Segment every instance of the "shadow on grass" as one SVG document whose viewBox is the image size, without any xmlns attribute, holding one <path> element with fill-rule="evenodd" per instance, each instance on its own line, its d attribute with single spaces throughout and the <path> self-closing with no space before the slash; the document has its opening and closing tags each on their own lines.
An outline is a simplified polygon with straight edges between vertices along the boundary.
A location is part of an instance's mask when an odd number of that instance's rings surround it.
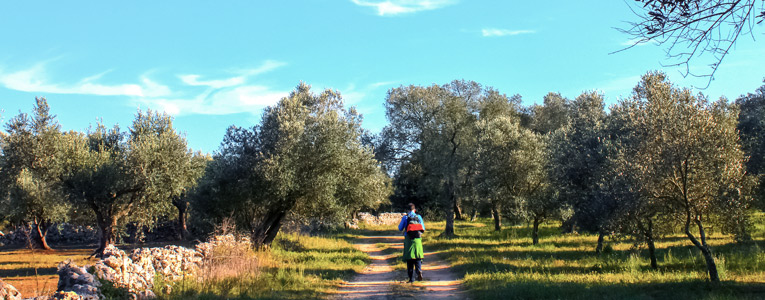
<svg viewBox="0 0 765 300">
<path fill-rule="evenodd" d="M 724 282 L 718 286 L 714 286 L 704 281 L 694 280 L 680 282 L 658 283 L 591 283 L 493 280 L 471 280 L 467 284 L 475 293 L 476 298 L 481 299 L 499 298 L 506 299 L 674 299 L 763 299 L 765 295 L 765 284 L 759 283 L 746 283 Z"/>
<path fill-rule="evenodd" d="M 33 276 L 38 275 L 56 275 L 57 267 L 43 268 L 36 268 L 38 269 L 32 268 L 27 267 L 25 268 L 17 268 L 9 270 L 0 270 L 0 278 L 21 277 Z"/>
</svg>

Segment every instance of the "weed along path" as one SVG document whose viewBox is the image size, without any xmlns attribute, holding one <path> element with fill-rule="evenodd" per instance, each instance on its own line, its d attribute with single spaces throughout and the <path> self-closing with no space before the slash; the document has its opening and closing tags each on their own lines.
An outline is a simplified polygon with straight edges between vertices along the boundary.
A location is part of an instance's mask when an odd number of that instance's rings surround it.
<svg viewBox="0 0 765 300">
<path fill-rule="evenodd" d="M 413 284 L 406 283 L 407 278 L 405 266 L 400 260 L 403 244 L 403 236 L 365 236 L 358 238 L 354 244 L 356 248 L 369 254 L 372 260 L 371 264 L 349 282 L 343 283 L 334 298 L 341 299 L 467 299 L 467 295 L 462 288 L 460 279 L 450 268 L 449 264 L 440 258 L 438 253 L 426 252 L 423 262 L 423 273 L 424 281 L 420 281 Z"/>
</svg>

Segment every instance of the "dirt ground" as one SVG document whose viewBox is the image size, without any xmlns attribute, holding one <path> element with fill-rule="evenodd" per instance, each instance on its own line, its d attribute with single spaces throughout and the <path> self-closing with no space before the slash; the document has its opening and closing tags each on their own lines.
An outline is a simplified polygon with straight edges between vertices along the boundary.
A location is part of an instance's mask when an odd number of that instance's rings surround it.
<svg viewBox="0 0 765 300">
<path fill-rule="evenodd" d="M 423 281 L 419 281 L 412 284 L 406 283 L 408 279 L 406 271 L 394 270 L 393 266 L 401 256 L 403 245 L 403 236 L 365 236 L 358 239 L 354 246 L 358 249 L 369 254 L 373 262 L 364 270 L 350 281 L 342 285 L 335 297 L 337 299 L 404 299 L 408 298 L 415 299 L 464 299 L 468 298 L 457 275 L 451 270 L 449 264 L 439 257 L 438 253 L 427 252 L 427 245 L 423 245 L 426 251 L 423 263 Z M 392 248 L 398 251 L 384 251 L 385 246 Z"/>
</svg>

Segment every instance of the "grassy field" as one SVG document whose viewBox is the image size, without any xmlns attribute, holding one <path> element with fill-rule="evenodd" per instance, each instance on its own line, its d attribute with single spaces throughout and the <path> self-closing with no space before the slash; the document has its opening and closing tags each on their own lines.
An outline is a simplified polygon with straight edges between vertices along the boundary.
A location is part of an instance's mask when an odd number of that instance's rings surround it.
<svg viewBox="0 0 765 300">
<path fill-rule="evenodd" d="M 560 234 L 557 224 L 542 225 L 539 245 L 532 245 L 528 226 L 509 226 L 498 232 L 493 231 L 490 219 L 456 223 L 457 238 L 448 239 L 439 237 L 444 222 L 428 222 L 429 230 L 423 239 L 426 252 L 437 251 L 452 264 L 456 272 L 464 277 L 465 286 L 476 299 L 765 299 L 765 215 L 759 213 L 753 242 L 737 244 L 727 235 L 713 234 L 710 238 L 723 282 L 719 287 L 708 284 L 703 260 L 698 252 L 683 235 L 669 236 L 656 243 L 660 270 L 650 270 L 646 249 L 634 247 L 631 241 L 623 239 L 607 239 L 606 251 L 600 255 L 593 253 L 597 237 L 589 234 Z M 347 280 L 369 263 L 369 256 L 353 248 L 351 242 L 360 235 L 398 235 L 388 227 L 380 226 L 313 237 L 281 233 L 270 251 L 248 251 L 207 271 L 200 277 L 166 285 L 160 279 L 155 290 L 161 299 L 292 299 L 323 298 L 334 291 L 342 280 Z M 24 249 L 0 250 L 0 277 L 17 287 L 27 296 L 42 295 L 54 290 L 56 284 L 55 267 L 60 260 L 72 259 L 79 264 L 93 263 L 87 257 L 92 249 L 71 248 L 50 252 L 35 252 Z M 401 250 L 388 248 L 385 253 L 394 253 Z M 405 264 L 398 262 L 396 269 L 403 269 Z"/>
<path fill-rule="evenodd" d="M 56 268 L 59 262 L 70 259 L 79 265 L 92 264 L 96 260 L 88 257 L 93 251 L 93 248 L 69 247 L 60 248 L 54 251 L 36 251 L 23 248 L 9 248 L 7 247 L 0 250 L 0 278 L 17 288 L 24 297 L 34 297 L 52 294 L 57 288 L 58 277 L 56 274 Z"/>
<path fill-rule="evenodd" d="M 205 270 L 201 277 L 170 284 L 170 289 L 165 288 L 165 283 L 157 279 L 157 293 L 161 299 L 293 299 L 322 298 L 336 289 L 340 282 L 351 277 L 366 266 L 369 262 L 369 256 L 353 248 L 350 242 L 356 235 L 346 233 L 323 237 L 310 237 L 291 234 L 281 234 L 274 243 L 271 251 L 248 251 L 247 257 L 237 257 L 224 263 L 216 268 Z M 94 249 L 74 246 L 50 251 L 33 251 L 28 249 L 4 247 L 0 252 L 0 278 L 16 287 L 24 297 L 51 295 L 56 289 L 58 278 L 56 268 L 59 262 L 70 259 L 79 265 L 93 264 L 96 260 L 88 257 Z M 131 248 L 131 245 L 120 245 L 121 249 Z M 154 247 L 162 244 L 141 245 Z"/>
<path fill-rule="evenodd" d="M 439 228 L 443 228 L 443 223 L 428 223 L 428 228 L 433 229 L 423 238 L 426 251 L 439 251 L 464 278 L 465 285 L 476 298 L 537 299 L 765 299 L 765 223 L 760 213 L 754 242 L 743 244 L 736 244 L 729 235 L 711 235 L 710 242 L 717 257 L 718 268 L 724 282 L 719 286 L 711 286 L 707 281 L 704 262 L 700 254 L 683 235 L 668 236 L 656 244 L 659 270 L 651 270 L 646 249 L 636 249 L 630 240 L 607 240 L 609 246 L 603 255 L 594 254 L 597 236 L 586 234 L 560 234 L 557 224 L 542 225 L 539 245 L 531 245 L 530 230 L 527 226 L 512 226 L 495 233 L 490 219 L 474 223 L 456 222 L 457 238 L 450 239 L 438 238 Z"/>
<path fill-rule="evenodd" d="M 326 237 L 311 237 L 292 234 L 279 234 L 270 251 L 251 251 L 255 263 L 228 276 L 215 276 L 215 274 L 205 274 L 206 278 L 186 280 L 172 284 L 172 292 L 168 294 L 158 293 L 160 299 L 304 299 L 323 298 L 336 289 L 343 280 L 348 279 L 365 267 L 370 261 L 368 255 L 355 249 L 349 241 L 355 237 L 351 234 L 336 234 Z M 223 263 L 223 269 L 237 268 L 241 263 L 236 260 Z"/>
</svg>

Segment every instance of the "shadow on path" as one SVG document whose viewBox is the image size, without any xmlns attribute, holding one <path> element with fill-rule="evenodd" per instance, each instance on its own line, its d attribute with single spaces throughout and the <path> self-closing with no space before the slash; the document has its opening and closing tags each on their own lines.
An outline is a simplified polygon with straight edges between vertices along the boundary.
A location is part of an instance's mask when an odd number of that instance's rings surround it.
<svg viewBox="0 0 765 300">
<path fill-rule="evenodd" d="M 403 236 L 365 236 L 358 239 L 354 246 L 361 251 L 369 254 L 372 260 L 371 264 L 349 282 L 343 283 L 334 298 L 339 299 L 400 299 L 404 298 L 419 299 L 468 299 L 467 295 L 461 285 L 461 281 L 451 270 L 449 264 L 445 261 L 435 252 L 426 252 L 423 267 L 424 281 L 417 282 L 412 284 L 397 280 L 399 278 L 406 279 L 405 271 L 397 271 L 392 267 L 401 256 L 400 250 L 392 254 L 386 254 L 377 244 L 386 244 L 390 248 L 401 250 L 403 246 Z"/>
</svg>

